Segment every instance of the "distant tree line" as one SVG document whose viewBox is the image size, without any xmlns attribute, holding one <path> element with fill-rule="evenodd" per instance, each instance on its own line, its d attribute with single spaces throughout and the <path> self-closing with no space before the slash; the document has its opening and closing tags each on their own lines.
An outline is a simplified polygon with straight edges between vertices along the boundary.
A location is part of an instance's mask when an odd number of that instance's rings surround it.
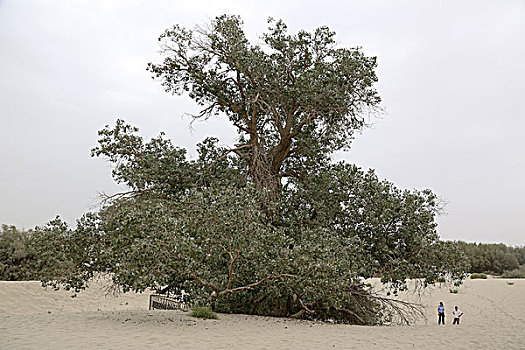
<svg viewBox="0 0 525 350">
<path fill-rule="evenodd" d="M 470 243 L 460 241 L 455 242 L 466 255 L 470 263 L 470 273 L 486 273 L 500 275 L 507 271 L 517 270 L 520 266 L 525 264 L 525 247 L 513 247 L 502 244 Z"/>
<path fill-rule="evenodd" d="M 70 273 L 75 266 L 75 258 L 81 250 L 75 240 L 77 233 L 69 228 L 67 224 L 57 217 L 44 226 L 28 230 L 22 230 L 10 225 L 2 225 L 0 231 L 0 280 L 14 281 L 29 280 L 48 280 L 60 278 Z"/>
</svg>

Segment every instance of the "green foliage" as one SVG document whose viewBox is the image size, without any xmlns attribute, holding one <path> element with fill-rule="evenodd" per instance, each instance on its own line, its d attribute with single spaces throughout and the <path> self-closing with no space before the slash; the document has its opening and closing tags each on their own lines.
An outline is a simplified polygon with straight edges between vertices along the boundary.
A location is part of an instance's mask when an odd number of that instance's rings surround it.
<svg viewBox="0 0 525 350">
<path fill-rule="evenodd" d="M 453 288 L 451 288 L 450 287 L 449 292 L 453 294 L 457 294 L 459 291 L 460 290 Z"/>
<path fill-rule="evenodd" d="M 504 278 L 525 278 L 525 265 L 521 265 L 519 269 L 517 269 L 509 271 L 505 271 L 502 275 L 501 277 Z"/>
<path fill-rule="evenodd" d="M 57 282 L 78 290 L 84 288 L 86 282 L 98 272 L 110 272 L 114 280 L 124 291 L 169 288 L 187 291 L 193 304 L 211 305 L 219 312 L 241 312 L 265 315 L 305 317 L 361 324 L 377 324 L 392 319 L 392 314 L 383 300 L 373 298 L 369 287 L 362 283 L 363 278 L 379 275 L 396 290 L 404 289 L 406 278 L 420 278 L 428 283 L 445 278 L 461 279 L 465 264 L 461 254 L 452 243 L 439 241 L 435 228 L 434 216 L 440 204 L 430 191 L 401 191 L 388 181 L 380 181 L 372 171 L 364 172 L 357 167 L 343 164 L 329 164 L 301 180 L 296 179 L 283 186 L 281 198 L 273 208 L 261 204 L 263 195 L 243 178 L 244 169 L 232 158 L 223 156 L 215 140 L 206 140 L 199 148 L 199 158 L 191 162 L 181 157 L 172 162 L 161 157 L 147 157 L 149 144 L 136 136 L 136 130 L 118 121 L 114 131 L 108 128 L 101 132 L 100 146 L 93 151 L 106 156 L 122 169 L 113 173 L 115 177 L 127 183 L 131 191 L 107 199 L 105 207 L 98 213 L 87 215 L 78 222 L 70 241 L 77 251 L 76 271 Z M 165 176 L 145 175 L 149 170 L 167 167 Z M 159 154 L 165 154 L 174 149 L 169 142 L 163 142 Z M 267 212 L 280 213 L 269 218 Z M 180 166 L 184 171 L 171 170 Z M 124 153 L 122 145 L 128 147 Z"/>
<path fill-rule="evenodd" d="M 218 319 L 218 315 L 214 312 L 208 307 L 198 307 L 198 306 L 193 308 L 190 314 L 190 316 L 198 318 L 211 319 Z"/>
<path fill-rule="evenodd" d="M 32 280 L 41 277 L 36 274 L 36 270 L 33 268 L 36 264 L 35 253 L 31 246 L 30 242 L 31 232 L 21 230 L 17 230 L 15 226 L 2 225 L 0 232 L 0 280 Z"/>
<path fill-rule="evenodd" d="M 483 273 L 474 273 L 470 275 L 470 278 L 473 279 L 487 279 L 487 275 Z"/>
<path fill-rule="evenodd" d="M 421 278 L 431 282 L 446 277 L 461 279 L 467 266 L 466 260 L 462 252 L 448 242 L 440 242 L 436 230 L 435 215 L 440 209 L 440 203 L 435 195 L 429 190 L 419 191 L 400 190 L 388 181 L 380 181 L 372 170 L 365 173 L 354 165 L 339 163 L 332 165 L 328 165 L 301 181 L 292 182 L 285 202 L 284 213 L 288 225 L 314 228 L 323 227 L 331 231 L 331 236 L 346 240 L 343 246 L 354 247 L 352 251 L 354 266 L 346 266 L 363 277 L 382 276 L 383 282 L 390 282 L 402 287 L 406 278 Z"/>
<path fill-rule="evenodd" d="M 508 282 L 507 280 L 507 285 L 514 285 L 514 283 L 512 282 Z"/>
<path fill-rule="evenodd" d="M 2 225 L 2 231 L 0 231 L 0 279 L 7 280 L 54 280 L 62 277 L 67 274 L 74 264 L 75 248 L 71 243 L 71 238 L 73 233 L 66 224 L 58 217 L 42 227 L 37 227 L 33 230 L 25 231 L 19 231 L 13 226 Z"/>
<path fill-rule="evenodd" d="M 161 64 L 149 64 L 148 68 L 155 78 L 159 78 L 167 92 L 178 94 L 187 94 L 203 108 L 198 117 L 207 117 L 221 113 L 226 115 L 239 134 L 239 141 L 234 151 L 250 170 L 251 179 L 258 189 L 277 186 L 281 178 L 304 173 L 335 151 L 350 146 L 355 131 L 365 125 L 364 112 L 379 105 L 380 99 L 373 86 L 377 79 L 375 72 L 376 58 L 366 56 L 357 48 L 348 49 L 336 47 L 335 33 L 327 27 L 320 27 L 312 32 L 300 31 L 296 34 L 289 34 L 284 23 L 270 18 L 268 31 L 262 35 L 260 44 L 251 44 L 244 35 L 241 17 L 224 15 L 214 18 L 208 27 L 191 29 L 183 28 L 177 25 L 165 31 L 159 38 L 165 59 Z"/>
<path fill-rule="evenodd" d="M 525 264 L 525 247 L 510 247 L 503 244 L 493 244 L 469 243 L 458 241 L 456 243 L 459 247 L 467 256 L 471 266 L 469 272 L 476 273 L 501 274 L 505 271 L 508 271 L 518 269 L 519 265 Z"/>
</svg>

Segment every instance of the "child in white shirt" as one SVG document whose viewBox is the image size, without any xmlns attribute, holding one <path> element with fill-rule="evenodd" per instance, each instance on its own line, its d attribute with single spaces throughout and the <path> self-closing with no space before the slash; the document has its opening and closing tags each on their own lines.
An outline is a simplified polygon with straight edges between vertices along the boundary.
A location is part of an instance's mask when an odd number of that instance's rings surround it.
<svg viewBox="0 0 525 350">
<path fill-rule="evenodd" d="M 463 314 L 463 312 L 457 308 L 459 307 L 457 306 L 455 306 L 455 308 L 453 312 L 452 312 L 454 316 L 453 323 L 453 324 L 457 324 L 459 325 L 460 318 Z"/>
</svg>

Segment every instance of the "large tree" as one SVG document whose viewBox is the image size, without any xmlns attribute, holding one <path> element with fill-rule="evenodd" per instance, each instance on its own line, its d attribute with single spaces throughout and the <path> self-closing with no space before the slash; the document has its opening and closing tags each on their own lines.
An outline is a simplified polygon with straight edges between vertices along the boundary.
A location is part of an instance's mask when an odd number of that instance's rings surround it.
<svg viewBox="0 0 525 350">
<path fill-rule="evenodd" d="M 279 316 L 306 317 L 364 324 L 376 324 L 391 320 L 397 315 L 406 323 L 414 310 L 397 300 L 377 295 L 363 282 L 363 278 L 378 276 L 395 291 L 406 287 L 406 278 L 418 278 L 427 284 L 445 278 L 460 278 L 464 268 L 461 254 L 439 241 L 434 220 L 440 204 L 430 191 L 401 191 L 388 181 L 380 181 L 373 172 L 364 172 L 352 165 L 329 164 L 301 178 L 294 179 L 281 188 L 281 196 L 273 204 L 279 217 L 269 223 L 260 205 L 261 194 L 245 176 L 246 171 L 233 154 L 226 156 L 215 139 L 207 139 L 198 146 L 199 158 L 188 160 L 183 149 L 177 148 L 161 136 L 146 142 L 138 135 L 138 130 L 119 120 L 114 127 L 101 130 L 99 143 L 92 155 L 104 156 L 114 164 L 113 178 L 128 186 L 128 191 L 106 198 L 105 205 L 97 215 L 88 215 L 79 222 L 71 241 L 79 250 L 76 271 L 62 279 L 62 283 L 77 290 L 85 287 L 85 283 L 98 272 L 112 272 L 113 282 L 124 290 L 184 290 L 190 294 L 192 303 L 208 304 L 223 312 L 240 312 Z"/>
<path fill-rule="evenodd" d="M 262 46 L 250 44 L 243 33 L 241 19 L 234 16 L 219 16 L 207 27 L 190 30 L 175 26 L 160 37 L 166 58 L 162 64 L 150 64 L 149 68 L 170 93 L 186 93 L 203 107 L 197 118 L 223 113 L 238 130 L 240 141 L 231 149 L 218 147 L 216 139 L 205 139 L 198 147 L 198 159 L 188 160 L 184 149 L 177 148 L 162 135 L 145 142 L 138 134 L 138 129 L 121 121 L 100 131 L 99 146 L 93 149 L 92 155 L 106 158 L 114 164 L 113 178 L 128 187 L 128 191 L 107 197 L 100 212 L 83 218 L 71 236 L 78 252 L 77 270 L 61 280 L 67 286 L 79 289 L 98 272 L 111 272 L 115 283 L 125 290 L 170 289 L 189 291 L 193 303 L 207 303 L 221 311 L 325 319 L 364 324 L 376 324 L 391 320 L 395 314 L 407 323 L 411 305 L 375 293 L 362 279 L 379 275 L 394 291 L 406 287 L 406 278 L 417 278 L 428 284 L 447 277 L 460 279 L 465 266 L 461 254 L 439 241 L 434 218 L 441 207 L 431 191 L 403 191 L 386 181 L 380 181 L 373 172 L 364 172 L 355 166 L 332 163 L 330 157 L 334 151 L 349 147 L 355 132 L 364 126 L 368 112 L 377 108 L 380 100 L 374 89 L 376 58 L 367 57 L 358 49 L 337 48 L 333 32 L 324 26 L 311 33 L 303 31 L 290 35 L 284 22 L 271 20 L 268 32 L 262 35 Z"/>
<path fill-rule="evenodd" d="M 293 176 L 303 173 L 335 151 L 350 145 L 354 132 L 364 126 L 367 113 L 378 106 L 380 99 L 372 85 L 377 81 L 375 72 L 376 58 L 364 55 L 358 47 L 350 49 L 337 47 L 335 43 L 335 33 L 323 26 L 310 33 L 302 30 L 293 35 L 288 33 L 286 25 L 281 21 L 269 20 L 270 27 L 262 36 L 262 45 L 251 44 L 244 33 L 240 17 L 223 15 L 211 21 L 209 26 L 192 29 L 183 28 L 177 25 L 165 31 L 159 38 L 166 59 L 160 64 L 149 64 L 148 69 L 161 79 L 166 91 L 178 94 L 186 93 L 203 108 L 196 118 L 207 117 L 220 113 L 225 114 L 236 128 L 240 137 L 239 143 L 229 151 L 234 152 L 247 163 L 253 181 L 258 189 L 278 190 L 282 177 Z"/>
</svg>

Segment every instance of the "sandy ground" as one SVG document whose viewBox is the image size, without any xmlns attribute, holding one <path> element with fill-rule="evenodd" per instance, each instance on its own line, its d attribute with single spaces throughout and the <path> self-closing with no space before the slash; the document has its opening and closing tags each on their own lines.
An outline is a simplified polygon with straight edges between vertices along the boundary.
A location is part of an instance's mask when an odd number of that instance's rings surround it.
<svg viewBox="0 0 525 350">
<path fill-rule="evenodd" d="M 203 320 L 190 318 L 186 312 L 173 311 L 148 310 L 148 294 L 131 293 L 115 297 L 111 295 L 106 296 L 100 284 L 95 284 L 76 298 L 71 298 L 67 292 L 41 288 L 39 282 L 0 282 L 0 350 L 31 349 L 124 349 L 137 348 L 162 349 L 411 349 L 525 349 L 525 280 L 488 279 L 484 280 L 467 280 L 457 294 L 451 294 L 447 288 L 434 288 L 423 294 L 420 301 L 426 306 L 427 319 L 414 326 L 369 327 L 327 324 L 272 318 L 237 315 L 219 315 L 221 320 Z M 446 326 L 437 326 L 436 307 L 440 300 L 445 303 L 447 313 Z M 451 326 L 453 305 L 459 305 L 464 314 L 460 326 Z"/>
</svg>

